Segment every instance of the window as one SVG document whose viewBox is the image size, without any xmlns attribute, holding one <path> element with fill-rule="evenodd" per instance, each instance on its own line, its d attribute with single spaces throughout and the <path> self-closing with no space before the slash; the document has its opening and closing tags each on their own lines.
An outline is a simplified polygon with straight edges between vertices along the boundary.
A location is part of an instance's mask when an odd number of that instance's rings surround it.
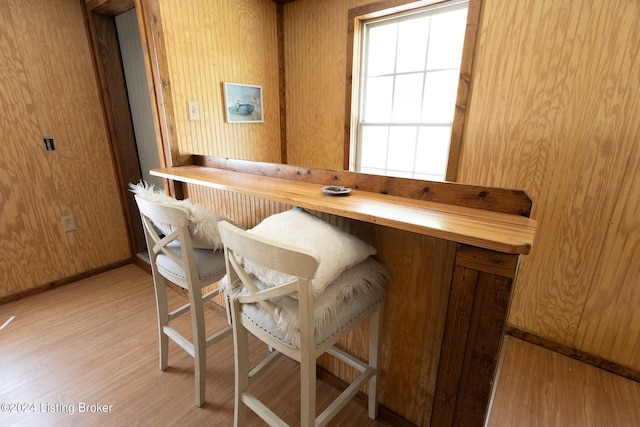
<svg viewBox="0 0 640 427">
<path fill-rule="evenodd" d="M 352 161 L 358 171 L 369 173 L 433 180 L 445 180 L 467 19 L 468 1 L 439 3 L 428 8 L 397 16 L 363 22 L 359 86 L 353 86 L 361 92 L 353 98 L 359 100 L 355 138 L 355 157 Z"/>
</svg>

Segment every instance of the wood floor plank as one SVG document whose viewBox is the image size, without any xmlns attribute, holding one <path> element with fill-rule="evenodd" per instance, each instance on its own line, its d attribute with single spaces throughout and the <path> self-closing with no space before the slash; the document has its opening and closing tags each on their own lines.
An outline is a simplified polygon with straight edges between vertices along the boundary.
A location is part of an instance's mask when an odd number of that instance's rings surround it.
<svg viewBox="0 0 640 427">
<path fill-rule="evenodd" d="M 0 425 L 19 426 L 47 425 L 52 426 L 126 425 L 131 426 L 166 425 L 198 425 L 230 426 L 233 419 L 233 359 L 231 336 L 210 348 L 208 353 L 206 404 L 200 409 L 193 405 L 193 363 L 191 358 L 174 344 L 170 344 L 168 369 L 164 372 L 159 369 L 154 295 L 151 277 L 136 266 L 130 265 L 43 293 L 0 306 L 0 325 L 12 316 L 16 316 L 0 333 L 0 403 L 26 404 L 22 413 L 0 411 Z M 629 380 L 515 338 L 509 337 L 488 427 L 623 427 L 640 425 L 640 383 Z M 274 409 L 294 426 L 299 412 L 299 380 L 296 363 L 281 357 L 271 368 L 271 376 L 258 379 L 255 384 L 255 395 L 275 403 Z M 360 427 L 388 425 L 368 420 L 365 407 L 352 402 L 335 419 L 331 426 Z M 317 393 L 321 409 L 337 391 L 331 386 L 319 380 Z M 207 310 L 207 325 L 213 327 L 224 324 L 226 319 L 212 310 Z M 251 354 L 254 361 L 266 354 L 266 348 L 256 341 L 251 341 Z M 182 295 L 172 292 L 170 300 L 175 306 L 185 301 Z M 189 337 L 189 319 L 185 318 L 178 327 Z M 251 426 L 265 425 L 249 412 L 248 421 Z M 86 410 L 106 407 L 107 412 L 78 412 L 85 403 Z"/>
<path fill-rule="evenodd" d="M 169 348 L 169 368 L 163 372 L 159 369 L 154 291 L 151 277 L 136 266 L 130 265 L 106 273 L 1 306 L 0 313 L 1 324 L 12 315 L 17 317 L 0 332 L 0 403 L 26 404 L 21 413 L 0 411 L 0 425 L 20 426 L 42 425 L 55 426 L 120 425 L 136 426 L 159 425 L 197 425 L 230 426 L 233 420 L 233 361 L 232 338 L 228 337 L 208 349 L 206 402 L 201 409 L 193 406 L 194 380 L 192 359 L 172 342 Z M 274 409 L 294 426 L 299 415 L 299 377 L 296 363 L 281 357 L 271 368 L 271 377 L 257 379 L 255 394 L 274 402 Z M 382 426 L 386 424 L 369 420 L 364 407 L 352 401 L 336 418 L 334 425 Z M 324 407 L 330 397 L 337 395 L 337 391 L 330 385 L 318 381 L 319 410 Z M 207 310 L 207 325 L 213 328 L 224 325 L 227 319 L 211 310 Z M 256 341 L 251 341 L 251 356 L 256 363 L 268 350 Z M 177 326 L 186 336 L 191 337 L 189 320 L 186 316 Z M 172 291 L 169 303 L 177 306 L 185 301 L 182 295 Z M 264 425 L 254 414 L 248 414 L 249 425 Z M 92 409 L 103 409 L 107 412 L 85 412 Z"/>
<path fill-rule="evenodd" d="M 491 413 L 489 419 L 488 427 L 525 427 L 530 426 L 553 427 L 623 427 L 640 425 L 640 383 L 633 381 L 565 356 L 515 338 L 509 337 Z"/>
</svg>

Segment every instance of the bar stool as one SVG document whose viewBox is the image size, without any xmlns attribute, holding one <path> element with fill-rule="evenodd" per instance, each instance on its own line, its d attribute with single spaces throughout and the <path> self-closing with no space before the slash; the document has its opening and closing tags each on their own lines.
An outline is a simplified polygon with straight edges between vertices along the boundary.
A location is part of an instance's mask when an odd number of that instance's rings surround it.
<svg viewBox="0 0 640 427">
<path fill-rule="evenodd" d="M 384 286 L 388 278 L 386 267 L 366 254 L 365 259 L 354 266 L 349 266 L 319 292 L 313 281 L 325 276 L 319 269 L 321 261 L 310 251 L 262 236 L 252 230 L 245 231 L 227 222 L 221 222 L 219 227 L 225 250 L 227 277 L 221 282 L 228 290 L 234 337 L 235 383 L 235 403 L 234 426 L 244 426 L 247 406 L 270 425 L 287 425 L 284 421 L 249 391 L 249 379 L 266 367 L 282 353 L 300 363 L 301 393 L 300 426 L 326 425 L 348 402 L 364 384 L 368 382 L 368 416 L 374 420 L 377 415 L 377 397 L 378 361 L 384 301 Z M 316 417 L 316 359 L 326 351 L 359 371 L 359 376 L 324 410 Z M 368 362 L 364 362 L 334 346 L 338 340 L 366 319 L 369 319 L 368 348 Z M 275 350 L 250 373 L 248 357 L 248 336 L 249 332 Z M 285 216 L 282 231 L 276 227 L 274 234 L 287 234 L 296 228 L 296 222 Z M 304 214 L 294 213 L 293 217 L 304 219 L 299 225 L 302 233 L 309 231 Z M 264 281 L 278 276 L 282 278 L 277 285 L 271 286 Z M 314 217 L 307 220 L 314 224 L 321 220 Z M 319 236 L 330 237 L 326 232 L 320 231 Z"/>
<path fill-rule="evenodd" d="M 231 333 L 232 329 L 229 325 L 206 337 L 203 302 L 221 293 L 220 286 L 203 295 L 202 289 L 219 281 L 226 274 L 223 250 L 219 250 L 194 248 L 190 228 L 189 210 L 177 204 L 169 203 L 156 197 L 146 197 L 138 192 L 135 197 L 142 219 L 152 270 L 156 296 L 159 336 L 160 370 L 166 370 L 168 366 L 168 339 L 172 340 L 194 358 L 195 384 L 195 405 L 199 407 L 204 403 L 206 378 L 206 348 L 219 341 Z M 187 290 L 189 299 L 188 303 L 170 312 L 168 307 L 166 279 Z M 185 313 L 190 313 L 193 340 L 188 339 L 170 325 L 170 322 Z"/>
</svg>

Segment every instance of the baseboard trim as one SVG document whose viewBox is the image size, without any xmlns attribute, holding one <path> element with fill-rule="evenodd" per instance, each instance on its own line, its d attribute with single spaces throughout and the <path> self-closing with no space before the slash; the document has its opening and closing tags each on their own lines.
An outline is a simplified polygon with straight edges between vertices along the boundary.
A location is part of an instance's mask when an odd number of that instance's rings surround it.
<svg viewBox="0 0 640 427">
<path fill-rule="evenodd" d="M 152 274 L 151 266 L 148 261 L 147 261 L 139 256 L 135 256 L 133 260 L 133 264 L 149 274 Z"/>
<path fill-rule="evenodd" d="M 104 266 L 89 270 L 85 272 L 63 278 L 13 294 L 2 297 L 0 297 L 0 305 L 15 301 L 66 285 L 77 281 L 109 271 L 132 263 L 133 259 L 127 259 L 108 264 Z"/>
<path fill-rule="evenodd" d="M 558 343 L 551 340 L 509 325 L 506 331 L 507 334 L 514 337 L 556 352 L 607 371 L 635 381 L 640 383 L 640 371 L 630 368 L 583 351 L 570 346 Z"/>
</svg>

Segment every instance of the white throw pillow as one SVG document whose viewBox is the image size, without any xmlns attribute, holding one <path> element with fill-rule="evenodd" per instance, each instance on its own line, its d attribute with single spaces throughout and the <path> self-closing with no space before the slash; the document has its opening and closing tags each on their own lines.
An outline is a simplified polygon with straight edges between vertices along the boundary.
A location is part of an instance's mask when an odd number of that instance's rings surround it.
<svg viewBox="0 0 640 427">
<path fill-rule="evenodd" d="M 257 235 L 283 243 L 299 247 L 308 251 L 318 259 L 320 263 L 313 282 L 314 295 L 317 296 L 344 271 L 352 267 L 377 252 L 374 247 L 356 237 L 298 207 L 288 211 L 270 216 L 248 231 Z M 292 280 L 291 277 L 245 260 L 244 266 L 247 271 L 251 273 L 268 286 L 275 286 L 284 284 Z"/>
<path fill-rule="evenodd" d="M 135 185 L 131 183 L 129 185 L 132 192 L 145 200 L 152 202 L 159 202 L 166 206 L 180 207 L 186 210 L 190 221 L 189 227 L 192 237 L 192 244 L 194 248 L 203 249 L 220 249 L 224 247 L 218 229 L 218 222 L 224 220 L 230 221 L 223 217 L 189 201 L 188 199 L 182 200 L 178 200 L 166 194 L 160 190 L 154 190 L 153 186 L 142 181 Z M 155 224 L 161 231 L 167 234 L 173 231 L 167 224 Z"/>
</svg>

